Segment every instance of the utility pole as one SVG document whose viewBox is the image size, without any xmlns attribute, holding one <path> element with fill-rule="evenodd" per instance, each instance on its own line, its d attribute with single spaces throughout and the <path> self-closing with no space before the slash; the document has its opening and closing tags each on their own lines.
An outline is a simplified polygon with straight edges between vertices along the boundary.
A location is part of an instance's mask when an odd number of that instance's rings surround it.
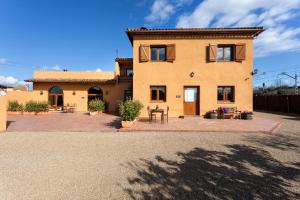
<svg viewBox="0 0 300 200">
<path fill-rule="evenodd" d="M 298 76 L 296 73 L 294 76 L 290 75 L 285 72 L 283 72 L 278 75 L 284 75 L 289 77 L 293 79 L 294 79 L 295 83 L 294 85 L 295 89 L 294 87 L 295 91 L 295 93 L 297 96 L 298 92 L 297 80 L 298 82 L 297 78 L 298 80 Z"/>
</svg>

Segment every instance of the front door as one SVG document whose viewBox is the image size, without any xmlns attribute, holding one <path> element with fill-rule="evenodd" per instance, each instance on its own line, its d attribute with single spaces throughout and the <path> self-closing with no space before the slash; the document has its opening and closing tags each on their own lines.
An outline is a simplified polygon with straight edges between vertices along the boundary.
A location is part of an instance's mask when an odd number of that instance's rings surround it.
<svg viewBox="0 0 300 200">
<path fill-rule="evenodd" d="M 188 86 L 186 87 L 184 87 L 184 115 L 199 115 L 199 87 L 191 86 L 193 87 Z"/>
</svg>

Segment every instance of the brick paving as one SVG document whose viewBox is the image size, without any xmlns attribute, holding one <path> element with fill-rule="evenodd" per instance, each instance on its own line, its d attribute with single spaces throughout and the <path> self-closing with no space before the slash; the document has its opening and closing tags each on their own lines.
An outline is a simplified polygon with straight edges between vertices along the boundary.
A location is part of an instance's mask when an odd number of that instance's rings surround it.
<svg viewBox="0 0 300 200">
<path fill-rule="evenodd" d="M 47 115 L 43 116 L 8 116 L 7 131 L 25 132 L 26 131 L 39 132 L 37 131 L 54 132 L 96 132 L 103 131 L 107 132 L 116 131 L 120 127 L 120 123 L 117 116 L 112 115 L 103 113 L 99 115 L 95 116 L 91 116 L 87 113 L 60 113 L 52 112 Z"/>
<path fill-rule="evenodd" d="M 109 131 L 113 132 L 122 131 L 161 131 L 168 132 L 172 131 L 185 132 L 253 132 L 272 133 L 280 126 L 280 122 L 270 119 L 255 116 L 253 120 L 233 120 L 235 119 L 215 120 L 205 119 L 198 117 L 187 117 L 183 119 L 177 118 L 171 118 L 168 123 L 161 124 L 159 120 L 150 124 L 148 121 L 137 121 L 131 129 L 120 129 L 120 119 L 116 116 L 104 113 L 96 116 L 90 116 L 86 113 L 50 113 L 49 115 L 43 116 L 8 116 L 8 131 L 15 131 L 19 132 L 30 131 L 62 132 L 100 132 Z"/>
<path fill-rule="evenodd" d="M 252 120 L 247 120 L 225 119 L 226 120 L 220 119 L 205 119 L 198 117 L 189 117 L 183 119 L 179 118 L 175 118 L 169 119 L 169 122 L 162 124 L 159 120 L 155 123 L 151 123 L 143 121 L 137 121 L 132 128 L 128 129 L 120 129 L 123 131 L 169 131 L 190 132 L 250 132 L 273 133 L 279 127 L 281 123 L 277 121 L 259 117 L 256 117 Z"/>
</svg>

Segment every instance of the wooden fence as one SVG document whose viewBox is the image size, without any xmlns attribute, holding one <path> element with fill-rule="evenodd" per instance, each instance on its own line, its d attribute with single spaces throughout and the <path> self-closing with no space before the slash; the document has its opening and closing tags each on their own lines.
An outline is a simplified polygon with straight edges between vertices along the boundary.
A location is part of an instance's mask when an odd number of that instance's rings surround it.
<svg viewBox="0 0 300 200">
<path fill-rule="evenodd" d="M 300 114 L 300 95 L 273 95 L 269 96 L 254 96 L 254 100 L 253 101 L 255 110 L 262 110 L 280 112 L 299 114 Z"/>
</svg>

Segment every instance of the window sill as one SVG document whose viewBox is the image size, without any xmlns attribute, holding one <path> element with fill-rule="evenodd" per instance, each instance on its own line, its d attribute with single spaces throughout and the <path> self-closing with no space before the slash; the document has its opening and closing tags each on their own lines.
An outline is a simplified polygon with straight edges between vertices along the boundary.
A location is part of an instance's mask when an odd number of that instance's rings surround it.
<svg viewBox="0 0 300 200">
<path fill-rule="evenodd" d="M 226 101 L 217 101 L 218 104 L 234 104 L 236 102 Z"/>
<path fill-rule="evenodd" d="M 150 60 L 150 62 L 168 62 L 165 60 Z"/>
<path fill-rule="evenodd" d="M 151 101 L 148 103 L 166 103 L 166 101 Z"/>
</svg>

